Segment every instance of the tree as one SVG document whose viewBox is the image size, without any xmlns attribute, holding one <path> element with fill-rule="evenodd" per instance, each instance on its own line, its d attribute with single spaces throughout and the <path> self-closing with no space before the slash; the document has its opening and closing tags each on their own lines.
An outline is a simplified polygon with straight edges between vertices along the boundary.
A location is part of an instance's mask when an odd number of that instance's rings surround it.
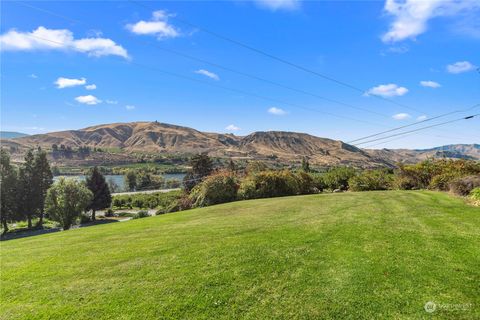
<svg viewBox="0 0 480 320">
<path fill-rule="evenodd" d="M 310 165 L 308 159 L 309 158 L 304 157 L 302 160 L 302 169 L 303 171 L 308 173 L 309 171 L 310 173 Z"/>
<path fill-rule="evenodd" d="M 45 201 L 46 211 L 49 215 L 51 219 L 60 223 L 64 230 L 68 230 L 80 215 L 87 207 L 91 201 L 93 195 L 84 184 L 75 180 L 60 178 L 48 191 Z"/>
<path fill-rule="evenodd" d="M 125 181 L 129 191 L 135 191 L 137 187 L 137 178 L 136 173 L 132 170 L 130 170 L 125 177 Z"/>
<path fill-rule="evenodd" d="M 25 156 L 25 161 L 19 170 L 18 179 L 18 186 L 17 199 L 19 214 L 23 215 L 27 218 L 28 228 L 32 228 L 32 220 L 38 207 L 38 203 L 37 188 L 35 174 L 35 161 L 33 152 L 30 149 Z"/>
<path fill-rule="evenodd" d="M 86 180 L 86 184 L 88 188 L 92 193 L 93 197 L 86 210 L 92 210 L 92 214 L 91 217 L 92 221 L 95 221 L 95 216 L 96 210 L 104 209 L 111 206 L 112 199 L 111 194 L 107 183 L 104 176 L 100 173 L 99 168 L 95 166 L 91 172 L 90 176 Z"/>
<path fill-rule="evenodd" d="M 48 161 L 46 152 L 39 148 L 35 156 L 34 165 L 34 180 L 33 182 L 36 189 L 35 197 L 36 211 L 39 217 L 39 220 L 37 224 L 38 227 L 41 227 L 43 223 L 44 211 L 44 204 L 47 191 L 53 183 L 53 175 Z"/>
<path fill-rule="evenodd" d="M 231 159 L 230 159 L 228 167 L 230 172 L 234 173 L 238 170 L 237 169 L 235 162 Z"/>
<path fill-rule="evenodd" d="M 16 211 L 17 181 L 17 173 L 14 168 L 11 164 L 9 154 L 1 148 L 0 153 L 0 185 L 1 199 L 0 203 L 1 217 L 0 217 L 3 228 L 3 235 L 8 231 L 8 222 L 15 220 Z"/>
<path fill-rule="evenodd" d="M 192 190 L 198 183 L 200 183 L 203 178 L 210 175 L 213 171 L 213 163 L 210 157 L 205 153 L 201 153 L 203 154 L 198 154 L 192 157 L 190 161 L 191 170 L 187 174 L 184 178 L 183 182 L 185 190 L 188 192 Z"/>
</svg>

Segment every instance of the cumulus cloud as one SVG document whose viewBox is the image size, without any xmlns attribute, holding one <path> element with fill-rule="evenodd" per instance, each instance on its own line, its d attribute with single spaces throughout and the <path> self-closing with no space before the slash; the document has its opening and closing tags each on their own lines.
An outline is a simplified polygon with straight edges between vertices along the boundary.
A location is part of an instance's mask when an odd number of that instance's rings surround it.
<svg viewBox="0 0 480 320">
<path fill-rule="evenodd" d="M 300 0 L 255 0 L 258 6 L 269 9 L 274 11 L 279 10 L 294 10 L 299 8 L 300 4 Z"/>
<path fill-rule="evenodd" d="M 90 90 L 95 90 L 97 88 L 95 84 L 89 84 L 91 85 L 87 85 L 86 84 L 85 89 Z"/>
<path fill-rule="evenodd" d="M 35 74 L 30 74 L 29 77 L 33 79 L 37 79 L 39 77 Z"/>
<path fill-rule="evenodd" d="M 237 131 L 241 130 L 241 129 L 233 124 L 229 124 L 231 125 L 228 125 L 225 129 L 229 131 Z"/>
<path fill-rule="evenodd" d="M 75 98 L 76 101 L 83 104 L 91 105 L 95 105 L 100 103 L 103 102 L 96 97 L 92 95 L 86 95 L 84 96 L 79 96 Z"/>
<path fill-rule="evenodd" d="M 387 14 L 393 17 L 393 20 L 388 31 L 382 37 L 383 42 L 396 42 L 415 37 L 423 33 L 427 30 L 429 20 L 435 17 L 456 15 L 460 13 L 467 13 L 473 9 L 480 8 L 478 1 L 466 0 L 386 0 L 384 9 Z"/>
<path fill-rule="evenodd" d="M 73 78 L 69 78 L 59 77 L 54 83 L 58 89 L 62 89 L 64 88 L 78 86 L 87 84 L 86 83 L 86 79 L 84 78 L 77 79 Z"/>
<path fill-rule="evenodd" d="M 415 119 L 418 121 L 423 121 L 427 119 L 428 117 L 426 115 L 423 115 L 419 116 Z"/>
<path fill-rule="evenodd" d="M 407 113 L 399 113 L 392 116 L 392 118 L 396 120 L 405 120 L 411 118 L 411 116 Z"/>
<path fill-rule="evenodd" d="M 468 61 L 460 61 L 446 66 L 448 72 L 454 74 L 456 74 L 471 71 L 475 69 L 477 67 Z"/>
<path fill-rule="evenodd" d="M 268 113 L 275 115 L 280 115 L 278 116 L 285 115 L 288 113 L 286 111 L 280 108 L 274 107 L 272 107 L 268 109 Z"/>
<path fill-rule="evenodd" d="M 442 86 L 438 83 L 437 82 L 428 80 L 429 81 L 420 81 L 420 85 L 424 87 L 437 88 L 441 87 Z"/>
<path fill-rule="evenodd" d="M 127 105 L 124 107 L 128 110 L 134 110 L 136 107 L 133 105 Z"/>
<path fill-rule="evenodd" d="M 219 77 L 218 75 L 214 73 L 204 69 L 200 69 L 200 70 L 195 71 L 195 73 L 200 74 L 217 81 L 221 79 Z"/>
<path fill-rule="evenodd" d="M 365 95 L 367 96 L 372 95 L 386 97 L 390 97 L 401 96 L 405 95 L 408 91 L 408 89 L 404 87 L 399 86 L 396 84 L 382 84 L 384 85 L 379 85 L 368 90 Z"/>
<path fill-rule="evenodd" d="M 115 43 L 113 40 L 105 38 L 91 38 L 75 39 L 72 32 L 66 29 L 49 29 L 41 26 L 31 32 L 22 32 L 12 29 L 0 36 L 0 46 L 2 51 L 25 51 L 48 50 L 55 50 L 72 51 L 84 53 L 90 56 L 98 57 L 112 55 L 120 56 L 124 58 L 128 58 L 128 53 L 123 47 Z"/>
<path fill-rule="evenodd" d="M 108 104 L 117 105 L 118 103 L 118 101 L 114 100 L 110 100 L 108 99 L 104 101 Z"/>
<path fill-rule="evenodd" d="M 126 28 L 133 33 L 140 35 L 154 35 L 159 39 L 174 38 L 180 36 L 180 32 L 173 25 L 169 24 L 168 20 L 171 15 L 167 14 L 167 12 L 162 10 L 153 11 L 151 20 L 147 21 L 142 20 L 135 23 L 126 25 Z"/>
</svg>

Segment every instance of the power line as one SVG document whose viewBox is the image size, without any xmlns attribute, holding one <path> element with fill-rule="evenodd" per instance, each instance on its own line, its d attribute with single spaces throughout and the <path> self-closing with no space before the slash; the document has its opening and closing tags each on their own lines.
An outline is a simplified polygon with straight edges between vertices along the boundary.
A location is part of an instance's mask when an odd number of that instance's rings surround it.
<svg viewBox="0 0 480 320">
<path fill-rule="evenodd" d="M 431 128 L 451 123 L 456 122 L 463 120 L 467 120 L 471 119 L 480 115 L 480 113 L 456 119 L 436 124 L 424 127 L 419 128 L 412 130 L 391 135 L 384 137 L 374 139 L 356 144 L 354 145 L 357 146 L 373 142 L 390 138 L 390 137 L 394 137 L 404 135 L 410 133 L 428 129 Z"/>
<path fill-rule="evenodd" d="M 387 118 L 390 118 L 390 116 L 379 112 L 373 111 L 369 109 L 357 106 L 334 99 L 322 96 L 318 94 L 286 85 L 258 76 L 254 75 L 228 67 L 224 66 L 223 65 L 200 58 L 172 49 L 163 47 L 149 41 L 141 41 L 144 43 L 166 52 L 192 60 L 210 65 L 220 69 L 259 81 L 295 92 L 310 96 L 326 101 L 354 109 L 359 110 Z M 54 16 L 59 17 L 68 21 L 85 25 L 89 27 L 94 27 L 86 23 L 51 11 L 28 4 L 20 2 L 17 2 L 18 4 L 50 14 Z M 137 37 L 135 40 L 140 41 Z"/>
<path fill-rule="evenodd" d="M 379 124 L 376 124 L 366 121 L 348 117 L 329 112 L 303 106 L 283 101 L 278 99 L 272 98 L 238 89 L 225 86 L 198 79 L 175 73 L 154 67 L 130 61 L 125 63 L 152 70 L 171 76 L 199 83 L 229 91 L 251 96 L 264 100 L 285 105 L 288 105 L 292 107 L 310 111 L 328 115 L 339 118 L 348 120 L 377 126 Z M 70 46 L 72 45 L 60 42 L 30 34 L 26 34 L 27 36 L 41 40 L 65 46 Z"/>
<path fill-rule="evenodd" d="M 367 91 L 356 86 L 330 76 L 308 68 L 282 58 L 262 50 L 229 37 L 225 36 L 213 31 L 190 22 L 175 15 L 174 19 L 184 24 L 223 40 L 274 60 L 307 73 L 317 76 L 340 85 L 362 93 L 363 94 L 367 92 Z M 387 102 L 421 113 L 424 112 L 393 100 L 374 94 L 368 94 L 370 95 Z M 150 10 L 156 10 L 149 6 L 134 0 L 127 0 L 130 2 Z"/>
<path fill-rule="evenodd" d="M 460 110 L 457 110 L 443 114 L 414 123 L 406 125 L 401 126 L 384 131 L 366 136 L 353 140 L 346 142 L 347 143 L 351 144 L 351 143 L 377 136 L 387 133 L 400 130 L 409 127 L 434 120 L 440 118 L 453 114 L 457 113 L 461 113 L 469 111 L 479 107 L 480 105 L 480 104 L 477 104 L 473 106 L 472 107 Z"/>
<path fill-rule="evenodd" d="M 279 87 L 311 96 L 327 101 L 364 111 L 387 117 L 389 116 L 349 104 L 333 99 L 324 97 L 308 91 L 292 87 L 254 75 L 240 71 L 200 58 L 189 55 L 175 50 L 162 47 L 150 42 L 144 41 L 146 43 L 164 51 L 174 54 L 196 61 L 208 64 L 224 70 L 257 80 L 265 82 Z M 342 116 L 332 113 L 302 106 L 248 92 L 241 90 L 214 84 L 204 81 L 170 72 L 153 67 L 130 62 L 138 66 L 155 70 L 165 74 L 205 84 L 211 86 L 256 97 L 261 99 L 284 104 L 310 111 L 322 113 L 336 117 L 369 124 L 373 123 L 348 117 Z M 439 115 L 425 120 L 391 129 L 347 142 L 350 143 L 366 139 L 373 137 L 430 121 L 460 112 L 466 112 L 480 105 L 478 104 L 473 107 L 461 110 L 457 110 Z M 86 23 L 45 9 L 21 2 L 17 2 L 18 4 L 50 14 L 75 23 L 79 23 L 89 26 Z M 132 2 L 140 5 L 146 8 L 152 9 L 135 1 L 129 0 Z M 54 42 L 48 39 L 41 39 L 47 41 Z M 394 102 L 394 101 L 387 99 L 387 101 Z M 61 43 L 55 42 L 60 44 L 65 45 Z"/>
</svg>

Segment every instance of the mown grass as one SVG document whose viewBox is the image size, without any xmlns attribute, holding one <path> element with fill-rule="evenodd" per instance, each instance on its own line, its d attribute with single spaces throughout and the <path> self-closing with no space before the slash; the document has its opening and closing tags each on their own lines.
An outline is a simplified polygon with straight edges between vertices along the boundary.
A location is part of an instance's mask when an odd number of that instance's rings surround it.
<svg viewBox="0 0 480 320">
<path fill-rule="evenodd" d="M 4 242 L 1 249 L 1 319 L 232 319 L 236 318 L 251 319 L 412 319 L 425 318 L 476 319 L 480 318 L 480 209 L 465 205 L 462 200 L 441 193 L 389 191 L 302 196 L 237 202 L 160 216 L 81 229 Z M 425 312 L 424 305 L 428 300 L 437 303 L 437 310 L 431 314 Z"/>
</svg>

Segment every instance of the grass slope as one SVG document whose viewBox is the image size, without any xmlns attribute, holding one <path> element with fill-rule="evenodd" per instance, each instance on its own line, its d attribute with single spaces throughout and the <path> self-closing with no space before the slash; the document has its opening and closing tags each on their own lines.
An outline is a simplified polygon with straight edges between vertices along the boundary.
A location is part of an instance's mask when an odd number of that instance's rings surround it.
<svg viewBox="0 0 480 320">
<path fill-rule="evenodd" d="M 241 318 L 249 319 L 380 318 L 426 318 L 430 316 L 423 308 L 427 300 L 441 304 L 433 315 L 437 318 L 468 319 L 480 318 L 480 210 L 442 193 L 426 192 L 397 192 L 391 191 L 304 196 L 237 202 L 178 213 L 4 242 L 1 246 L 1 319 L 149 319 L 172 318 L 184 319 Z"/>
</svg>

